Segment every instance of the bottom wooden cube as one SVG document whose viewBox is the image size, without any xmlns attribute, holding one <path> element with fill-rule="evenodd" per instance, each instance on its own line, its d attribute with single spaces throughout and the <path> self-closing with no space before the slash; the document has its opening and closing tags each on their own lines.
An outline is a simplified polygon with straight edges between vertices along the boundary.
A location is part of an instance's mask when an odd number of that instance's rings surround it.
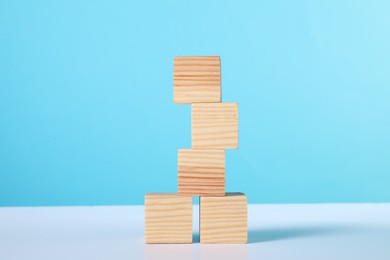
<svg viewBox="0 0 390 260">
<path fill-rule="evenodd" d="M 192 243 L 192 196 L 180 196 L 176 193 L 147 193 L 145 196 L 145 243 L 149 244 L 158 243 Z"/>
<path fill-rule="evenodd" d="M 226 193 L 226 195 L 222 197 L 200 197 L 200 243 L 247 243 L 247 198 L 245 194 L 241 193 Z"/>
</svg>

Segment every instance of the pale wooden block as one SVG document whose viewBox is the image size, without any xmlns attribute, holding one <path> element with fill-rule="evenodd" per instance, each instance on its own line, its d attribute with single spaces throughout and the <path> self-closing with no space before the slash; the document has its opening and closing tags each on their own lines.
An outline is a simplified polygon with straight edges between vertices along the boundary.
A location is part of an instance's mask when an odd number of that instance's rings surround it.
<svg viewBox="0 0 390 260">
<path fill-rule="evenodd" d="M 183 149 L 179 149 L 178 154 L 178 191 L 180 195 L 184 195 L 223 196 L 225 193 L 225 150 L 203 150 Z"/>
<path fill-rule="evenodd" d="M 180 196 L 176 193 L 147 193 L 145 196 L 145 243 L 149 244 L 158 243 L 192 243 L 192 196 Z"/>
<path fill-rule="evenodd" d="M 197 103 L 192 105 L 192 148 L 197 149 L 238 149 L 238 103 Z"/>
<path fill-rule="evenodd" d="M 200 243 L 247 243 L 247 236 L 248 232 L 247 225 L 247 198 L 245 194 L 241 193 L 226 193 L 226 195 L 222 197 L 200 197 Z"/>
<path fill-rule="evenodd" d="M 213 102 L 221 102 L 221 91 L 220 68 L 220 56 L 183 56 L 174 58 L 174 103 L 186 103 Z"/>
</svg>

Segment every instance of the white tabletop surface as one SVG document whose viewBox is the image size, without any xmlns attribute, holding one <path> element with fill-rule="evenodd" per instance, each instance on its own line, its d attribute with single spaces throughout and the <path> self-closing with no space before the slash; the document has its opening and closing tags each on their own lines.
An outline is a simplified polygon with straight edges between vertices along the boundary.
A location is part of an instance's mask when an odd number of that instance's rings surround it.
<svg viewBox="0 0 390 260">
<path fill-rule="evenodd" d="M 143 238 L 143 219 L 144 215 L 142 206 L 59 207 L 30 207 L 0 208 L 0 260 L 27 259 L 51 260 L 72 259 L 110 259 L 115 260 L 128 259 L 301 259 L 379 259 L 390 260 L 390 204 L 316 204 L 294 205 L 249 205 L 249 243 L 242 245 L 207 245 L 197 243 L 182 245 L 145 245 Z M 194 205 L 194 239 L 199 242 L 198 223 L 198 207 Z"/>
</svg>

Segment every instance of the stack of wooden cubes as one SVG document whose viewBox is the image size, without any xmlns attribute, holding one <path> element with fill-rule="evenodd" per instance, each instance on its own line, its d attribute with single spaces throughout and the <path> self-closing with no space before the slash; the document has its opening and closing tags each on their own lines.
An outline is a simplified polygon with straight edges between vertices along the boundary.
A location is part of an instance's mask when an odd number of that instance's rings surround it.
<svg viewBox="0 0 390 260">
<path fill-rule="evenodd" d="M 238 149 L 238 103 L 221 103 L 221 74 L 220 57 L 214 56 L 199 56 L 195 57 L 174 57 L 174 102 L 180 104 L 192 104 L 192 149 L 178 149 L 178 193 L 147 193 L 145 197 L 145 243 L 192 243 L 192 196 L 200 196 L 200 243 L 247 243 L 247 197 L 242 193 L 235 192 L 231 193 L 225 193 L 226 176 L 225 165 L 225 149 Z"/>
</svg>

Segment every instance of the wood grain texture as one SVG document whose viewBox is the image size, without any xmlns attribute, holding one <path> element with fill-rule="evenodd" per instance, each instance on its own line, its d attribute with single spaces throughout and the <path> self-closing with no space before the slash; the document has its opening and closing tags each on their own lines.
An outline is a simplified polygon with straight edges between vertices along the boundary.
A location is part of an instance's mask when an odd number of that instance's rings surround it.
<svg viewBox="0 0 390 260">
<path fill-rule="evenodd" d="M 196 104 L 192 104 L 192 149 L 238 149 L 238 103 L 198 103 Z"/>
<path fill-rule="evenodd" d="M 183 56 L 174 58 L 174 103 L 187 103 L 214 102 L 221 102 L 220 56 Z"/>
<path fill-rule="evenodd" d="M 247 197 L 242 193 L 226 193 L 226 195 L 222 197 L 200 197 L 200 243 L 247 243 L 247 235 L 248 231 L 247 226 Z"/>
<path fill-rule="evenodd" d="M 225 195 L 225 150 L 203 150 L 183 149 L 179 149 L 178 154 L 178 191 L 180 195 L 192 195 L 197 196 L 201 195 L 206 196 L 221 196 Z"/>
<path fill-rule="evenodd" d="M 192 196 L 180 196 L 176 193 L 147 193 L 145 196 L 145 243 L 149 244 L 154 243 L 192 243 Z"/>
</svg>

